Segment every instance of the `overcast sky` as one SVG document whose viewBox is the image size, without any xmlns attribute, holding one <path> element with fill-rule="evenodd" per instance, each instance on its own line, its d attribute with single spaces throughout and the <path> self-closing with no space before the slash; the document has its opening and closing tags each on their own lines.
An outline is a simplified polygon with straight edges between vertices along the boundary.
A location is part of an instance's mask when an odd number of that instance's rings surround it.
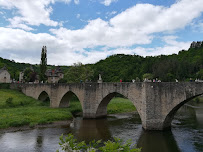
<svg viewBox="0 0 203 152">
<path fill-rule="evenodd" d="M 46 45 L 48 53 L 48 64 L 59 65 L 71 65 L 77 62 L 81 62 L 84 64 L 97 62 L 102 59 L 104 59 L 109 55 L 121 53 L 126 54 L 135 54 L 143 56 L 151 56 L 163 54 L 172 54 L 184 49 L 188 49 L 192 41 L 203 41 L 203 0 L 0 0 L 0 57 L 6 58 L 18 62 L 22 62 L 39 64 L 42 46 Z"/>
</svg>

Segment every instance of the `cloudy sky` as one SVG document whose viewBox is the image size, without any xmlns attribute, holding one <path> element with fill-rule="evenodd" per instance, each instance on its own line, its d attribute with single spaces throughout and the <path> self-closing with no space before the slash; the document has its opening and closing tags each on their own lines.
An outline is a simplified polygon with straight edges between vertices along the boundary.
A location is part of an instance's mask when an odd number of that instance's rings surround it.
<svg viewBox="0 0 203 152">
<path fill-rule="evenodd" d="M 0 0 L 0 57 L 6 58 L 18 62 L 22 62 L 39 64 L 42 46 L 46 45 L 48 53 L 48 64 L 59 65 L 71 65 L 77 62 L 82 62 L 83 64 L 94 63 L 110 55 L 119 53 L 130 54 L 135 54 L 143 56 L 151 56 L 163 54 L 172 54 L 184 49 L 188 49 L 192 41 L 203 41 L 203 0 Z"/>
</svg>

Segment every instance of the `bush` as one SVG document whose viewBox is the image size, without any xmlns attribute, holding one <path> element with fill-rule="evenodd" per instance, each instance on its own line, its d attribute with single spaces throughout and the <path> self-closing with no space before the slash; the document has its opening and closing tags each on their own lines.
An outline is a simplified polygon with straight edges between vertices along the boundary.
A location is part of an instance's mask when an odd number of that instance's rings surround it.
<svg viewBox="0 0 203 152">
<path fill-rule="evenodd" d="M 145 79 L 145 78 L 149 80 L 152 80 L 154 76 L 152 76 L 154 75 L 150 73 L 146 73 L 143 75 L 143 79 Z"/>
<path fill-rule="evenodd" d="M 13 99 L 14 98 L 10 97 L 6 100 L 6 105 L 9 107 L 14 107 Z"/>
<path fill-rule="evenodd" d="M 94 140 L 88 143 L 87 145 L 84 141 L 77 143 L 77 141 L 72 134 L 68 134 L 68 135 L 69 136 L 65 137 L 65 141 L 62 134 L 59 139 L 60 139 L 60 143 L 59 144 L 62 149 L 62 151 L 69 152 L 73 152 L 71 151 L 78 152 L 94 152 L 98 151 L 105 152 L 141 152 L 141 148 L 136 148 L 136 146 L 131 146 L 132 144 L 130 140 L 123 144 L 123 142 L 121 139 L 115 138 L 113 139 L 116 141 L 112 141 L 108 140 L 107 142 L 104 142 L 104 146 L 99 146 L 101 142 L 101 140 L 97 141 Z M 56 151 L 59 152 L 59 150 Z"/>
<path fill-rule="evenodd" d="M 0 89 L 10 89 L 10 84 L 8 83 L 1 83 L 0 85 Z"/>
<path fill-rule="evenodd" d="M 20 101 L 19 105 L 21 106 L 25 106 L 30 104 L 29 101 L 25 100 L 24 101 Z"/>
</svg>

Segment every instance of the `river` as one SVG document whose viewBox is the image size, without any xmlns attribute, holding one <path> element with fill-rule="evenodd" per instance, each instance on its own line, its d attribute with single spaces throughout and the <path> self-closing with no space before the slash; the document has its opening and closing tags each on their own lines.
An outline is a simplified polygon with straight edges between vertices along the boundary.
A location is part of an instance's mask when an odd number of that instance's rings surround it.
<svg viewBox="0 0 203 152">
<path fill-rule="evenodd" d="M 104 119 L 90 120 L 83 120 L 82 118 L 78 117 L 74 119 L 70 126 L 66 125 L 56 127 L 52 128 L 39 128 L 30 130 L 4 133 L 0 133 L 0 152 L 55 152 L 59 147 L 58 143 L 59 141 L 59 136 L 62 134 L 73 133 L 79 141 L 83 140 L 88 141 L 95 139 L 100 139 L 107 140 L 116 137 L 123 139 L 125 141 L 132 138 L 132 142 L 137 144 L 139 148 L 142 147 L 142 152 L 203 152 L 203 103 L 192 106 L 183 106 L 177 113 L 172 123 L 172 127 L 171 131 L 157 132 L 149 132 L 143 131 L 140 120 L 139 115 L 134 113 L 122 114 L 111 115 Z"/>
</svg>

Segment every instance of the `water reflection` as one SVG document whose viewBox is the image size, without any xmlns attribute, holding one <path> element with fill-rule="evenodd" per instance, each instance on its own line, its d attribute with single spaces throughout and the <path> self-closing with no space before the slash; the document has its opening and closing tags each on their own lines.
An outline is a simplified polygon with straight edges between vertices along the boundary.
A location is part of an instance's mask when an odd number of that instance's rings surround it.
<svg viewBox="0 0 203 152">
<path fill-rule="evenodd" d="M 142 152 L 183 152 L 202 152 L 203 146 L 203 108 L 196 109 L 191 107 L 184 107 L 180 110 L 179 110 L 172 124 L 172 131 L 164 132 L 145 132 L 142 128 L 140 119 L 138 114 L 133 113 L 129 114 L 113 115 L 105 119 L 89 120 L 84 120 L 81 118 L 76 118 L 73 122 L 70 127 L 64 126 L 53 128 L 45 128 L 22 131 L 7 133 L 0 133 L 0 151 L 13 152 L 13 151 L 18 152 L 26 151 L 33 152 L 55 152 L 59 147 L 58 143 L 59 141 L 59 135 L 64 134 L 73 133 L 76 138 L 80 141 L 82 140 L 89 141 L 94 139 L 99 140 L 97 139 L 107 140 L 116 137 L 123 139 L 125 141 L 132 138 L 133 143 L 137 144 L 138 147 L 142 147 Z"/>
<path fill-rule="evenodd" d="M 183 151 L 188 152 L 202 152 L 203 146 L 203 116 L 202 118 L 203 112 L 203 103 L 198 103 L 200 104 L 195 104 L 183 106 L 178 112 L 175 116 L 175 119 L 172 124 L 172 131 L 180 149 Z"/>
<path fill-rule="evenodd" d="M 84 141 L 88 142 L 95 139 L 96 140 L 101 140 L 99 139 L 107 140 L 111 138 L 111 133 L 110 133 L 107 119 L 99 119 L 95 121 L 94 119 L 88 119 L 76 118 L 71 125 L 72 131 L 74 135 L 75 133 L 76 138 L 80 141 L 86 140 Z"/>
<path fill-rule="evenodd" d="M 200 109 L 196 109 L 196 110 L 195 113 L 196 111 L 196 116 L 199 127 L 199 128 L 203 128 L 203 110 L 199 108 Z"/>
<path fill-rule="evenodd" d="M 142 131 L 141 135 L 137 143 L 138 148 L 139 147 L 142 147 L 142 152 L 180 152 L 180 149 L 179 149 L 175 139 L 171 131 L 163 132 L 150 132 Z"/>
<path fill-rule="evenodd" d="M 37 132 L 36 141 L 35 142 L 35 146 L 33 147 L 36 147 L 36 151 L 42 151 L 43 146 L 43 142 L 44 138 L 43 139 L 44 136 L 39 132 Z"/>
<path fill-rule="evenodd" d="M 58 144 L 59 140 L 59 136 L 63 133 L 65 134 L 69 132 L 67 129 L 61 128 L 43 128 L 41 129 L 35 129 L 31 130 L 14 132 L 8 133 L 1 133 L 0 136 L 0 152 L 22 152 L 26 151 L 31 152 L 54 152 L 59 148 Z"/>
</svg>

